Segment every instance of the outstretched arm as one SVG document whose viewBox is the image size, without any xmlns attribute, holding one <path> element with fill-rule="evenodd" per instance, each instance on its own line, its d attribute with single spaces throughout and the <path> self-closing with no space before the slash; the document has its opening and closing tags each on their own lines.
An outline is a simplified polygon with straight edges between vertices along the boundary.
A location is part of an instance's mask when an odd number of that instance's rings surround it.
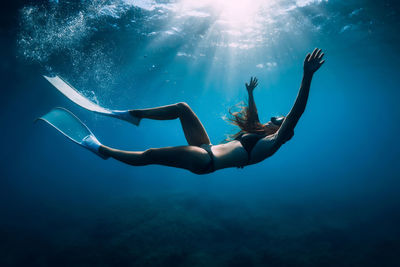
<svg viewBox="0 0 400 267">
<path fill-rule="evenodd" d="M 310 87 L 313 75 L 322 65 L 326 61 L 322 60 L 324 54 L 321 49 L 315 49 L 312 53 L 307 55 L 304 61 L 304 72 L 302 81 L 300 89 L 298 95 L 294 104 L 292 108 L 286 117 L 279 130 L 276 135 L 276 140 L 278 144 L 281 144 L 288 140 L 292 135 L 294 129 L 305 109 L 307 102 L 309 94 Z"/>
<path fill-rule="evenodd" d="M 250 122 L 255 123 L 259 122 L 258 112 L 256 106 L 254 99 L 253 92 L 255 88 L 258 84 L 258 79 L 255 77 L 251 77 L 250 82 L 248 85 L 246 82 L 246 88 L 248 92 L 248 109 L 249 118 L 248 118 Z"/>
</svg>

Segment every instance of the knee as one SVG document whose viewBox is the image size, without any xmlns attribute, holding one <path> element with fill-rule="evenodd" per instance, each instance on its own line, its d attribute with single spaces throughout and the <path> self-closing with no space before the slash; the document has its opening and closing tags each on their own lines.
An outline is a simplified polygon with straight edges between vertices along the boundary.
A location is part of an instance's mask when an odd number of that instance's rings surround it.
<svg viewBox="0 0 400 267">
<path fill-rule="evenodd" d="M 186 112 L 191 110 L 190 106 L 185 102 L 180 102 L 176 104 L 177 107 L 180 112 Z"/>
<path fill-rule="evenodd" d="M 155 148 L 154 150 L 154 148 L 150 148 L 142 152 L 142 157 L 143 161 L 149 163 L 147 162 L 151 162 L 154 157 Z"/>
</svg>

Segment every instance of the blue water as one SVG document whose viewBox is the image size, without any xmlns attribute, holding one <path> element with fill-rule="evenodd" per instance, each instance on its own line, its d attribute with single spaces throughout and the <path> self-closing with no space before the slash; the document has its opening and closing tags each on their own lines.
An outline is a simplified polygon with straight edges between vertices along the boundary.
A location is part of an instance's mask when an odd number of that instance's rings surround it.
<svg viewBox="0 0 400 267">
<path fill-rule="evenodd" d="M 2 145 L 0 177 L 0 266 L 397 266 L 400 249 L 399 217 L 400 135 L 399 46 L 399 9 L 394 1 L 345 1 L 254 1 L 252 9 L 245 5 L 235 9 L 223 2 L 214 7 L 209 0 L 196 6 L 190 1 L 20 1 L 4 11 L 1 27 L 1 135 Z M 303 57 L 315 47 L 323 48 L 327 61 L 314 77 L 306 110 L 295 130 L 295 136 L 273 156 L 258 164 L 239 169 L 224 169 L 208 175 L 198 176 L 184 170 L 160 166 L 131 167 L 111 159 L 105 161 L 73 143 L 43 123 L 34 123 L 35 119 L 57 106 L 66 107 L 84 121 L 102 143 L 121 149 L 134 150 L 186 144 L 179 122 L 143 120 L 140 127 L 85 111 L 72 103 L 51 86 L 41 75 L 60 74 L 94 102 L 111 109 L 146 108 L 184 101 L 191 106 L 203 123 L 213 144 L 219 144 L 229 134 L 235 133 L 235 128 L 223 121 L 230 107 L 247 98 L 244 84 L 252 76 L 258 76 L 259 85 L 255 92 L 260 119 L 266 122 L 271 116 L 286 114 L 295 100 L 301 79 Z"/>
</svg>

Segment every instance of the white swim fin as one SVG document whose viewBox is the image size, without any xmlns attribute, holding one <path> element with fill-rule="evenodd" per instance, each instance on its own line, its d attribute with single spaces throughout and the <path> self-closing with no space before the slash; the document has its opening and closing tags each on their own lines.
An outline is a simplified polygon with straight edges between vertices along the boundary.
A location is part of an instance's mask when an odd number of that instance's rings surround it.
<svg viewBox="0 0 400 267">
<path fill-rule="evenodd" d="M 100 153 L 99 150 L 101 144 L 93 134 L 87 136 L 82 140 L 81 145 L 88 149 L 97 155 L 104 159 L 106 159 L 109 157 L 105 155 Z"/>
<path fill-rule="evenodd" d="M 81 93 L 59 76 L 49 77 L 44 75 L 44 79 L 45 78 L 57 89 L 69 99 L 78 105 L 88 110 L 104 115 L 120 119 L 131 123 L 138 126 L 140 122 L 140 118 L 134 116 L 130 114 L 128 110 L 123 111 L 119 110 L 110 110 L 100 106 L 81 94 Z"/>
<path fill-rule="evenodd" d="M 69 111 L 63 108 L 54 108 L 48 113 L 37 119 L 43 121 L 47 123 L 52 126 L 69 139 L 74 142 L 84 147 L 104 159 L 109 158 L 99 152 L 99 148 L 101 144 L 87 126 L 81 121 L 73 114 Z"/>
</svg>

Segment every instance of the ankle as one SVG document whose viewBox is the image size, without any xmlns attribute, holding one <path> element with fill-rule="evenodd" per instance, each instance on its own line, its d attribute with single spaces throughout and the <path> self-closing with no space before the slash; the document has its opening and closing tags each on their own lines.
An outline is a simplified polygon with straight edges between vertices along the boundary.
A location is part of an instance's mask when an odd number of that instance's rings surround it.
<svg viewBox="0 0 400 267">
<path fill-rule="evenodd" d="M 131 110 L 129 111 L 130 115 L 131 115 L 135 117 L 140 119 L 142 118 L 142 114 L 141 110 Z"/>
<path fill-rule="evenodd" d="M 105 145 L 100 145 L 98 149 L 98 152 L 103 155 L 108 157 L 109 155 L 107 147 L 103 146 Z"/>
</svg>

